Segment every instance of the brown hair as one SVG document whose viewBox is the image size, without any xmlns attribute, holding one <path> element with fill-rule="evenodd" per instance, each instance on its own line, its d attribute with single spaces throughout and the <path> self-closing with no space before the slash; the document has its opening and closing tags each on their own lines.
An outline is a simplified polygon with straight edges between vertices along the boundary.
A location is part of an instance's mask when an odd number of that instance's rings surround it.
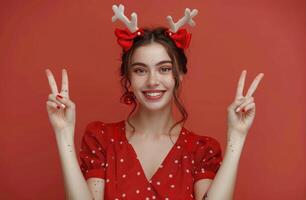
<svg viewBox="0 0 306 200">
<path fill-rule="evenodd" d="M 173 66 L 172 71 L 175 82 L 174 90 L 173 91 L 174 101 L 182 116 L 182 119 L 177 122 L 173 125 L 171 127 L 168 133 L 171 141 L 174 143 L 171 138 L 171 134 L 170 133 L 173 128 L 179 123 L 183 122 L 183 126 L 188 117 L 188 114 L 183 105 L 179 97 L 181 90 L 180 83 L 179 74 L 187 74 L 187 69 L 186 65 L 187 63 L 187 59 L 183 49 L 178 48 L 172 40 L 167 36 L 166 37 L 165 31 L 169 28 L 162 27 L 158 27 L 153 29 L 144 28 L 144 35 L 139 37 L 134 38 L 132 47 L 127 51 L 122 53 L 121 62 L 122 60 L 120 71 L 121 80 L 120 81 L 122 88 L 125 91 L 121 97 L 121 102 L 128 94 L 128 89 L 131 84 L 129 75 L 129 71 L 128 67 L 129 67 L 131 63 L 131 59 L 133 54 L 138 47 L 149 44 L 155 42 L 161 44 L 165 49 L 173 62 Z M 135 110 L 137 105 L 136 101 L 134 101 L 132 110 L 128 116 L 127 121 L 133 128 L 133 133 L 135 132 L 135 128 L 129 120 L 130 117 Z"/>
</svg>

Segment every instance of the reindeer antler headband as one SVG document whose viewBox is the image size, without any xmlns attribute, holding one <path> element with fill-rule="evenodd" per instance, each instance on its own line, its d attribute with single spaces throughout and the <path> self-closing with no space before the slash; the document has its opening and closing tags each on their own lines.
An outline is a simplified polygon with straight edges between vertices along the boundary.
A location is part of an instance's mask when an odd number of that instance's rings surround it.
<svg viewBox="0 0 306 200">
<path fill-rule="evenodd" d="M 112 18 L 112 22 L 114 22 L 118 19 L 122 21 L 127 27 L 126 29 L 121 29 L 115 28 L 115 35 L 117 36 L 117 40 L 118 44 L 122 47 L 124 51 L 128 51 L 133 44 L 133 39 L 136 37 L 145 35 L 143 28 L 137 28 L 137 15 L 134 11 L 131 15 L 131 21 L 124 15 L 124 7 L 121 3 L 119 6 L 113 5 L 112 8 L 114 12 L 114 16 Z M 186 49 L 189 45 L 191 38 L 191 33 L 188 33 L 186 29 L 180 29 L 183 25 L 188 23 L 191 26 L 195 26 L 195 23 L 192 18 L 198 14 L 198 10 L 194 8 L 191 12 L 189 8 L 185 8 L 185 15 L 181 19 L 174 23 L 171 16 L 167 16 L 167 20 L 170 28 L 165 31 L 165 34 L 172 39 L 178 48 Z"/>
</svg>

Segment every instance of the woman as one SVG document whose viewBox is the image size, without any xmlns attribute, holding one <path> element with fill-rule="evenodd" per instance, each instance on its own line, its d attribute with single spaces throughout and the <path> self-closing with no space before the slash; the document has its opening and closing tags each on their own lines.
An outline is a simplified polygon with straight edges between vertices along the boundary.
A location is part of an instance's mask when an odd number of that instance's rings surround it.
<svg viewBox="0 0 306 200">
<path fill-rule="evenodd" d="M 188 47 L 189 40 L 187 33 L 185 42 L 179 41 L 172 37 L 176 32 L 163 27 L 152 29 L 137 28 L 125 30 L 115 29 L 119 44 L 123 47 L 121 70 L 122 85 L 125 90 L 123 97 L 125 103 L 134 105 L 133 109 L 126 120 L 110 123 L 99 121 L 92 122 L 87 125 L 79 154 L 81 162 L 79 166 L 74 147 L 75 109 L 75 104 L 70 100 L 68 90 L 68 77 L 66 69 L 62 71 L 62 84 L 61 93 L 58 92 L 54 78 L 50 70 L 46 70 L 47 75 L 52 92 L 49 96 L 47 103 L 49 118 L 55 132 L 64 174 L 65 186 L 68 199 L 185 199 L 218 199 L 223 200 L 232 199 L 240 155 L 249 129 L 255 116 L 255 105 L 253 95 L 263 75 L 262 73 L 256 76 L 245 97 L 243 93 L 246 71 L 242 71 L 234 101 L 228 108 L 228 129 L 227 136 L 228 140 L 224 158 L 218 141 L 211 137 L 198 135 L 187 129 L 183 125 L 187 118 L 187 113 L 179 99 L 179 93 L 183 79 L 183 75 L 187 73 L 187 59 L 183 50 Z M 182 120 L 175 122 L 172 111 L 174 102 L 183 116 Z M 126 35 L 133 38 L 127 43 L 122 41 Z"/>
</svg>

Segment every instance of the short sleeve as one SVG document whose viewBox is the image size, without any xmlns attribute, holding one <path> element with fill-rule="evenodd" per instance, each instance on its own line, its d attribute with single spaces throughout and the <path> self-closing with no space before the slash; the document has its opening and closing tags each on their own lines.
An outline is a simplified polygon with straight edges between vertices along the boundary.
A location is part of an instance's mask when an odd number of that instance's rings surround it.
<svg viewBox="0 0 306 200">
<path fill-rule="evenodd" d="M 215 176 L 220 166 L 223 159 L 222 156 L 222 151 L 219 142 L 215 139 L 211 137 L 203 136 L 199 136 L 199 138 L 196 144 L 197 146 L 195 152 L 195 167 L 194 176 L 195 182 L 198 180 L 206 178 L 209 179 L 214 179 Z"/>
<path fill-rule="evenodd" d="M 81 170 L 86 180 L 89 178 L 93 177 L 105 179 L 105 148 L 103 148 L 103 146 L 101 142 L 101 137 L 99 137 L 101 130 L 99 130 L 98 122 L 90 122 L 86 127 L 81 143 L 81 148 L 79 152 Z"/>
</svg>

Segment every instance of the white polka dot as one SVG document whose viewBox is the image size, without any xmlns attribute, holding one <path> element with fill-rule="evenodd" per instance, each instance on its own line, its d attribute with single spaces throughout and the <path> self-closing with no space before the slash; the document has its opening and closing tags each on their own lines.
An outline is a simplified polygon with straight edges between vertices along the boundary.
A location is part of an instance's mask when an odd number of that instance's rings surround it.
<svg viewBox="0 0 306 200">
<path fill-rule="evenodd" d="M 180 162 L 177 160 L 174 161 L 176 164 Z"/>
<path fill-rule="evenodd" d="M 148 197 L 146 197 L 146 200 L 150 200 L 150 198 Z"/>
<path fill-rule="evenodd" d="M 141 35 L 141 32 L 137 32 L 137 35 Z"/>
<path fill-rule="evenodd" d="M 123 192 L 122 197 L 126 197 L 126 194 L 124 193 Z"/>
<path fill-rule="evenodd" d="M 182 135 L 185 135 L 185 132 L 183 130 Z"/>
<path fill-rule="evenodd" d="M 85 157 L 88 158 L 88 156 Z"/>
<path fill-rule="evenodd" d="M 136 192 L 138 194 L 141 192 L 137 189 Z"/>
<path fill-rule="evenodd" d="M 177 149 L 180 149 L 181 147 L 182 146 L 177 146 Z"/>
<path fill-rule="evenodd" d="M 170 199 L 166 197 L 165 200 L 169 200 Z"/>
<path fill-rule="evenodd" d="M 155 197 L 153 194 L 152 199 L 156 199 L 156 195 Z"/>
<path fill-rule="evenodd" d="M 104 132 L 102 129 L 101 131 L 102 135 Z"/>
<path fill-rule="evenodd" d="M 190 197 L 193 198 L 193 194 L 190 194 Z"/>
<path fill-rule="evenodd" d="M 208 152 L 213 153 L 213 150 L 211 150 Z"/>
<path fill-rule="evenodd" d="M 120 141 L 120 144 L 123 144 L 123 141 Z"/>
<path fill-rule="evenodd" d="M 115 200 L 120 200 L 117 198 L 115 198 Z"/>
<path fill-rule="evenodd" d="M 188 185 L 187 188 L 188 191 L 190 189 Z"/>
<path fill-rule="evenodd" d="M 152 183 L 152 180 L 149 180 L 149 183 Z"/>
<path fill-rule="evenodd" d="M 170 187 L 173 188 L 176 186 L 172 184 Z"/>
<path fill-rule="evenodd" d="M 106 179 L 106 182 L 110 182 L 110 179 Z"/>
<path fill-rule="evenodd" d="M 101 162 L 101 166 L 104 166 L 105 165 L 104 161 L 102 164 Z"/>
<path fill-rule="evenodd" d="M 186 172 L 189 173 L 190 172 L 189 169 L 186 169 Z"/>
<path fill-rule="evenodd" d="M 198 144 L 200 144 L 198 140 L 197 143 Z"/>
<path fill-rule="evenodd" d="M 185 138 L 184 142 L 187 143 L 187 140 Z"/>
<path fill-rule="evenodd" d="M 120 162 L 124 162 L 124 159 L 122 158 L 121 157 Z"/>
<path fill-rule="evenodd" d="M 139 176 L 141 174 L 138 170 L 137 175 Z"/>
<path fill-rule="evenodd" d="M 194 164 L 194 160 L 192 160 L 192 164 Z"/>
<path fill-rule="evenodd" d="M 172 178 L 174 176 L 171 174 L 169 174 L 169 178 Z"/>
<path fill-rule="evenodd" d="M 88 170 L 86 170 L 86 173 L 88 173 Z"/>
<path fill-rule="evenodd" d="M 125 178 L 126 176 L 126 174 L 123 174 L 122 177 Z"/>
<path fill-rule="evenodd" d="M 98 148 L 101 152 L 102 148 L 101 147 Z"/>
<path fill-rule="evenodd" d="M 151 188 L 152 187 L 147 187 L 147 191 L 148 189 L 150 192 Z"/>
<path fill-rule="evenodd" d="M 91 160 L 91 163 L 94 163 L 94 160 Z"/>
<path fill-rule="evenodd" d="M 105 167 L 108 167 L 109 164 L 107 163 L 106 162 Z"/>
<path fill-rule="evenodd" d="M 155 183 L 158 185 L 160 185 L 160 182 L 158 181 Z"/>
<path fill-rule="evenodd" d="M 185 159 L 189 157 L 185 155 L 183 158 Z"/>
<path fill-rule="evenodd" d="M 109 139 L 112 141 L 110 142 L 114 142 L 114 139 L 113 138 Z"/>
<path fill-rule="evenodd" d="M 199 171 L 195 171 L 195 174 L 199 173 L 197 172 Z"/>
<path fill-rule="evenodd" d="M 163 168 L 163 167 L 162 163 L 159 168 Z"/>
</svg>

